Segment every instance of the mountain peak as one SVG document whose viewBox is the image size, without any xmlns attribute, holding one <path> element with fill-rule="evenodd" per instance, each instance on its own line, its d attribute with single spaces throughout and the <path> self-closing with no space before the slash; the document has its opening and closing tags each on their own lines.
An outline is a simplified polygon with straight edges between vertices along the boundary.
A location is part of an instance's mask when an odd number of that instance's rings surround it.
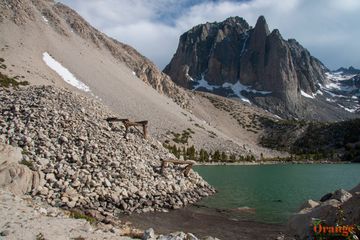
<svg viewBox="0 0 360 240">
<path fill-rule="evenodd" d="M 271 33 L 271 35 L 278 36 L 278 37 L 282 38 L 280 31 L 278 29 L 274 29 Z"/>
<path fill-rule="evenodd" d="M 260 15 L 257 20 L 257 23 L 267 24 L 265 17 L 262 15 Z"/>
<path fill-rule="evenodd" d="M 257 20 L 255 27 L 255 31 L 260 31 L 266 33 L 266 35 L 269 35 L 270 33 L 267 22 L 266 21 L 265 17 L 261 15 Z"/>
<path fill-rule="evenodd" d="M 360 69 L 356 69 L 355 67 L 351 66 L 347 68 L 346 67 L 342 67 L 336 70 L 336 72 L 343 72 L 345 74 L 360 74 Z"/>
<path fill-rule="evenodd" d="M 239 17 L 231 17 L 220 23 L 210 23 L 206 38 L 202 37 L 204 32 L 190 30 L 180 39 L 179 48 L 171 61 L 164 70 L 177 84 L 190 89 L 206 89 L 220 95 L 231 97 L 240 95 L 236 86 L 250 86 L 254 91 L 246 95 L 252 102 L 284 117 L 301 116 L 313 114 L 305 107 L 307 103 L 304 99 L 299 89 L 307 93 L 314 93 L 318 90 L 317 86 L 326 80 L 325 72 L 327 68 L 295 40 L 286 41 L 282 37 L 279 30 L 275 29 L 270 33 L 268 25 L 264 16 L 259 16 L 254 28 L 246 27 L 240 23 L 247 22 Z M 207 88 L 200 85 L 205 81 L 211 87 Z M 257 96 L 250 96 L 255 92 Z"/>
<path fill-rule="evenodd" d="M 238 16 L 231 16 L 233 17 L 228 17 L 227 19 L 223 21 L 223 23 L 238 24 L 242 24 L 246 23 L 247 24 L 246 20 Z"/>
</svg>

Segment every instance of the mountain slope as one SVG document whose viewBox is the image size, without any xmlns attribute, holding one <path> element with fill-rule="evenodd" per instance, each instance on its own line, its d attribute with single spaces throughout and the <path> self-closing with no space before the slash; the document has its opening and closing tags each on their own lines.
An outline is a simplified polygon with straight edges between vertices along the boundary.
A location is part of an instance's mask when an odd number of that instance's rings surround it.
<svg viewBox="0 0 360 240">
<path fill-rule="evenodd" d="M 229 119 L 222 119 L 218 116 L 206 116 L 206 122 L 203 114 L 206 100 L 193 101 L 198 97 L 178 87 L 164 74 L 159 71 L 150 61 L 139 54 L 132 48 L 108 37 L 92 27 L 83 19 L 72 10 L 62 4 L 47 0 L 36 1 L 24 0 L 0 1 L 1 18 L 0 23 L 0 58 L 5 61 L 0 63 L 6 67 L 0 69 L 1 72 L 11 77 L 17 75 L 35 85 L 53 85 L 66 88 L 98 99 L 117 113 L 120 118 L 130 118 L 136 120 L 149 120 L 150 124 L 149 130 L 150 134 L 162 142 L 174 140 L 174 136 L 190 128 L 194 132 L 185 147 L 195 146 L 197 150 L 203 148 L 209 151 L 219 150 L 235 154 L 260 156 L 262 152 L 271 156 L 282 154 L 257 147 L 256 137 L 251 137 L 251 141 L 246 138 L 248 131 L 240 127 L 236 133 L 227 129 L 226 123 L 219 126 L 214 122 L 225 122 Z M 257 149 L 250 153 L 251 148 Z M 245 137 L 238 138 L 237 134 Z"/>
<path fill-rule="evenodd" d="M 164 70 L 177 84 L 184 87 L 197 90 L 208 91 L 228 97 L 235 97 L 247 102 L 251 102 L 285 118 L 300 118 L 320 120 L 339 120 L 354 117 L 342 108 L 318 96 L 321 86 L 326 85 L 328 79 L 325 73 L 329 71 L 319 60 L 314 57 L 294 39 L 284 40 L 277 29 L 270 32 L 265 19 L 262 15 L 258 20 L 254 28 L 250 27 L 244 19 L 237 17 L 231 17 L 222 22 L 207 23 L 196 26 L 181 36 L 178 48 L 173 58 Z"/>
<path fill-rule="evenodd" d="M 160 72 L 154 64 L 131 47 L 107 36 L 91 26 L 79 15 L 75 11 L 64 5 L 50 0 L 42 1 L 14 0 L 0 3 L 2 14 L 1 21 L 4 22 L 10 20 L 18 26 L 27 26 L 32 23 L 39 22 L 39 18 L 54 30 L 60 35 L 67 38 L 72 38 L 74 34 L 83 39 L 89 44 L 93 44 L 97 49 L 105 49 L 109 51 L 113 57 L 123 63 L 128 67 L 135 72 L 136 76 L 151 86 L 159 92 L 170 97 L 180 104 L 185 106 L 187 102 L 187 97 L 185 92 L 180 89 L 170 80 L 168 76 Z"/>
<path fill-rule="evenodd" d="M 289 152 L 303 157 L 303 159 L 319 158 L 338 159 L 349 161 L 360 162 L 360 119 L 353 119 L 346 121 L 331 123 L 285 121 L 276 122 L 266 120 L 263 122 L 265 130 L 260 142 L 264 146 L 288 151 Z"/>
</svg>

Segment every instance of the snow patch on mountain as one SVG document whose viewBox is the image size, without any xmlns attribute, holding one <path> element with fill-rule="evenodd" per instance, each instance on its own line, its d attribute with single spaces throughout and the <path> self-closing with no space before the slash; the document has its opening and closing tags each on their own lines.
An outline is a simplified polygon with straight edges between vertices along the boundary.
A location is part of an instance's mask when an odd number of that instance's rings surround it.
<svg viewBox="0 0 360 240">
<path fill-rule="evenodd" d="M 321 90 L 317 90 L 315 94 L 316 95 L 324 95 L 324 94 Z"/>
<path fill-rule="evenodd" d="M 349 112 L 353 113 L 358 109 L 356 108 L 351 109 L 344 106 L 340 104 L 338 104 L 338 106 Z"/>
<path fill-rule="evenodd" d="M 307 98 L 315 99 L 313 98 L 315 98 L 314 95 L 310 95 L 305 92 L 302 90 L 301 91 L 301 95 Z"/>
<path fill-rule="evenodd" d="M 49 22 L 47 18 L 44 16 L 42 16 L 43 21 L 46 23 L 48 23 Z"/>
<path fill-rule="evenodd" d="M 224 87 L 229 87 L 233 90 L 235 94 L 242 91 L 251 92 L 256 94 L 260 94 L 265 95 L 273 93 L 270 91 L 260 91 L 255 89 L 251 86 L 241 84 L 240 81 L 238 81 L 234 84 L 227 83 L 227 82 L 222 85 Z"/>
<path fill-rule="evenodd" d="M 266 95 L 272 93 L 269 91 L 260 91 L 253 88 L 253 87 L 241 84 L 239 80 L 234 84 L 226 82 L 222 85 L 214 85 L 210 84 L 202 77 L 201 79 L 197 81 L 194 90 L 196 90 L 200 88 L 204 88 L 209 91 L 214 91 L 214 90 L 223 88 L 224 89 L 231 89 L 234 95 L 235 95 L 241 100 L 248 103 L 251 103 L 249 99 L 242 95 L 242 92 L 246 92 L 250 93 Z"/>
<path fill-rule="evenodd" d="M 328 90 L 336 90 L 345 92 L 349 92 L 357 90 L 357 88 L 356 87 L 352 85 L 344 84 L 346 82 L 343 82 L 351 79 L 357 75 L 342 74 L 344 73 L 342 72 L 336 72 L 330 73 L 332 72 L 327 72 L 326 75 L 328 82 L 325 86 Z"/>
<path fill-rule="evenodd" d="M 239 81 L 235 84 L 225 83 L 221 86 L 225 88 L 230 88 L 237 97 L 241 99 L 241 100 L 246 102 L 251 103 L 249 99 L 245 97 L 241 94 L 242 91 L 246 91 L 246 86 L 242 85 Z"/>
<path fill-rule="evenodd" d="M 194 90 L 196 90 L 200 88 L 204 88 L 209 91 L 212 91 L 217 88 L 219 88 L 222 86 L 214 85 L 209 84 L 202 76 L 202 79 L 196 82 L 196 86 L 195 86 Z"/>
<path fill-rule="evenodd" d="M 341 72 L 329 72 L 325 73 L 325 74 L 327 78 L 328 79 L 334 81 L 341 81 L 348 80 L 352 78 L 357 75 L 353 75 L 343 74 L 343 72 L 339 71 Z"/>
<path fill-rule="evenodd" d="M 43 55 L 43 60 L 46 64 L 47 66 L 53 70 L 67 83 L 85 92 L 90 92 L 90 87 L 85 84 L 76 78 L 69 70 L 62 66 L 62 65 L 46 52 L 44 52 Z"/>
<path fill-rule="evenodd" d="M 334 103 L 335 102 L 337 102 L 335 100 L 328 98 L 326 98 L 326 101 Z"/>
</svg>

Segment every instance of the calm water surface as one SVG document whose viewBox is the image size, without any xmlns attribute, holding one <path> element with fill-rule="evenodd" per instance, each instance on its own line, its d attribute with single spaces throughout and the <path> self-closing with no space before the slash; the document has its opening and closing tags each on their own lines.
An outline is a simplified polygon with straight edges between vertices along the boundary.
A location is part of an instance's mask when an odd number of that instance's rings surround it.
<svg viewBox="0 0 360 240">
<path fill-rule="evenodd" d="M 235 209 L 247 207 L 252 209 L 248 211 L 231 211 L 234 218 L 238 218 L 268 222 L 277 223 L 285 223 L 289 216 L 298 210 L 299 206 L 308 199 L 312 199 L 317 200 L 327 193 L 340 188 L 351 189 L 360 183 L 360 164 L 290 164 L 288 165 L 268 165 L 246 166 L 196 166 L 195 169 L 205 179 L 218 190 L 217 194 L 203 200 L 200 204 L 215 208 L 224 209 Z"/>
</svg>

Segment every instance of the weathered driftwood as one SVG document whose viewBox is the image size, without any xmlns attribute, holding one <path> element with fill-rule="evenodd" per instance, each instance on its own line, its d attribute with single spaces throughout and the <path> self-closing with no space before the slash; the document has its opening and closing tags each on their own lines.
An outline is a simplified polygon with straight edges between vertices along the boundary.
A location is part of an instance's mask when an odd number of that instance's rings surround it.
<svg viewBox="0 0 360 240">
<path fill-rule="evenodd" d="M 161 165 L 161 174 L 164 174 L 165 167 L 166 167 L 168 163 L 171 163 L 179 165 L 186 165 L 182 171 L 185 177 L 187 177 L 189 173 L 190 170 L 195 163 L 195 161 L 189 160 L 172 160 L 174 159 L 165 160 L 161 159 L 162 164 Z"/>
<path fill-rule="evenodd" d="M 105 120 L 109 123 L 112 122 L 121 122 L 124 124 L 125 128 L 125 132 L 124 136 L 126 139 L 128 131 L 130 127 L 133 127 L 139 131 L 136 127 L 138 126 L 142 126 L 142 133 L 145 139 L 147 138 L 148 132 L 148 128 L 147 130 L 148 125 L 148 121 L 139 121 L 135 122 L 131 121 L 128 119 L 122 119 L 114 117 L 110 117 Z"/>
</svg>

